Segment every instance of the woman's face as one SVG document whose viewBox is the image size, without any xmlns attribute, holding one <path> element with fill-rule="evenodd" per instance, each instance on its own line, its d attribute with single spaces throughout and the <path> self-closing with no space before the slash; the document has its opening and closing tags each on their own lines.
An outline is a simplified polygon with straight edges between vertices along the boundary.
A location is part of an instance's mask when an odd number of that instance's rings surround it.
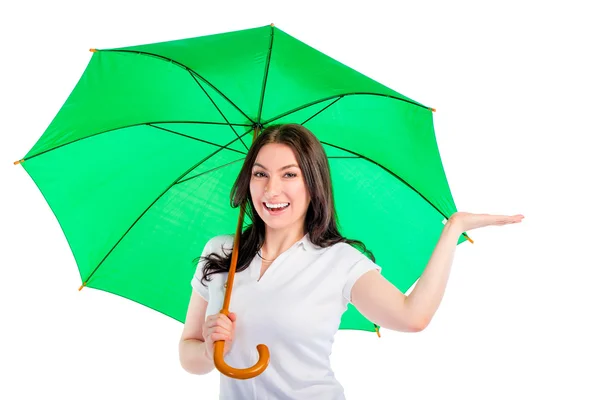
<svg viewBox="0 0 600 400">
<path fill-rule="evenodd" d="M 260 149 L 252 169 L 252 174 L 250 182 L 250 190 L 253 204 L 257 212 L 268 227 L 277 230 L 298 227 L 303 230 L 304 221 L 310 200 L 303 176 L 295 156 L 291 148 L 284 144 L 271 143 L 264 146 Z"/>
</svg>

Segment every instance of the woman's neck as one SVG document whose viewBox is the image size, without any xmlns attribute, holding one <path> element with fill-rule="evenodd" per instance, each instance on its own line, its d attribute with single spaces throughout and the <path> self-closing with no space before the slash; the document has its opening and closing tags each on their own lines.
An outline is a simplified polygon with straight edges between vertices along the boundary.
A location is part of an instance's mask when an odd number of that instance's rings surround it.
<svg viewBox="0 0 600 400">
<path fill-rule="evenodd" d="M 273 260 L 288 249 L 295 243 L 304 237 L 305 233 L 303 227 L 300 229 L 274 230 L 267 226 L 265 232 L 265 241 L 263 245 L 261 254 L 264 259 Z"/>
</svg>

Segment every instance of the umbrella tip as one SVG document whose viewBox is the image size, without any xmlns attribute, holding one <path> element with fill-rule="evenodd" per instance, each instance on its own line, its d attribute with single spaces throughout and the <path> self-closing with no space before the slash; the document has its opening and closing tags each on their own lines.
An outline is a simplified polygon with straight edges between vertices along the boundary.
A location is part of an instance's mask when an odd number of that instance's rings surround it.
<svg viewBox="0 0 600 400">
<path fill-rule="evenodd" d="M 89 51 L 95 53 L 93 52 L 97 52 L 97 49 L 93 48 L 90 48 Z"/>
<path fill-rule="evenodd" d="M 24 159 L 20 159 L 22 160 L 15 161 L 14 160 L 13 165 L 17 165 L 22 163 L 23 161 L 24 163 Z"/>
<path fill-rule="evenodd" d="M 429 109 L 433 112 L 436 112 L 436 109 L 434 108 L 429 107 L 431 108 Z"/>
<path fill-rule="evenodd" d="M 79 288 L 78 290 L 81 291 L 84 286 L 86 286 L 86 283 L 88 282 L 83 282 L 83 283 Z"/>
<path fill-rule="evenodd" d="M 374 323 L 376 334 L 377 332 L 378 337 L 382 337 L 381 336 L 379 329 L 379 326 L 375 324 Z"/>
<path fill-rule="evenodd" d="M 273 27 L 274 27 L 274 23 L 271 23 L 270 26 Z"/>
</svg>

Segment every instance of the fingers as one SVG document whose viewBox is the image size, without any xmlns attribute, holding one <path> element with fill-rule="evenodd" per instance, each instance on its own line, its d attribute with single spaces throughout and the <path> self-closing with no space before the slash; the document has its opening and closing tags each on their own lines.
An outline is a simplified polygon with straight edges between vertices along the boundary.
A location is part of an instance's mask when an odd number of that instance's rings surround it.
<svg viewBox="0 0 600 400">
<path fill-rule="evenodd" d="M 214 327 L 211 331 L 211 333 L 215 333 L 224 334 L 230 336 L 232 335 L 232 330 L 221 327 Z"/>
<path fill-rule="evenodd" d="M 500 218 L 500 222 L 503 224 L 510 224 L 517 223 L 521 222 L 524 217 L 523 215 L 519 214 L 520 215 L 515 215 L 509 216 L 505 215 L 503 216 L 499 216 Z"/>
<path fill-rule="evenodd" d="M 203 327 L 203 336 L 205 339 L 208 356 L 213 358 L 214 354 L 214 346 L 215 342 L 223 341 L 225 343 L 224 354 L 228 354 L 234 341 L 235 322 L 237 318 L 236 313 L 231 313 L 227 316 L 219 312 L 218 314 L 210 315 L 206 320 Z"/>
<path fill-rule="evenodd" d="M 209 316 L 206 321 L 207 327 L 212 327 L 219 326 L 226 329 L 230 330 L 232 327 L 232 320 L 223 314 L 219 313 L 221 314 L 217 314 Z"/>
<path fill-rule="evenodd" d="M 203 335 L 208 341 L 212 342 L 222 340 L 227 341 L 231 341 L 233 340 L 236 316 L 231 314 L 229 318 L 223 314 L 219 313 L 208 317 L 203 328 Z"/>
<path fill-rule="evenodd" d="M 221 332 L 213 332 L 210 336 L 210 338 L 213 342 L 221 340 L 224 341 L 231 341 L 231 338 L 229 334 Z"/>
</svg>

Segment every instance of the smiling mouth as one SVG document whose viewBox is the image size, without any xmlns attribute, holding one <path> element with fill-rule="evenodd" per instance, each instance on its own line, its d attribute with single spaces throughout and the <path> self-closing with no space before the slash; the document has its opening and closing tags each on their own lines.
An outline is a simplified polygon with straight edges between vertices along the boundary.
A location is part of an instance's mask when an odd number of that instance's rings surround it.
<svg viewBox="0 0 600 400">
<path fill-rule="evenodd" d="M 263 202 L 262 204 L 265 209 L 271 214 L 277 214 L 282 212 L 290 206 L 290 203 L 279 203 L 273 204 L 269 203 L 267 206 L 267 203 Z"/>
</svg>

